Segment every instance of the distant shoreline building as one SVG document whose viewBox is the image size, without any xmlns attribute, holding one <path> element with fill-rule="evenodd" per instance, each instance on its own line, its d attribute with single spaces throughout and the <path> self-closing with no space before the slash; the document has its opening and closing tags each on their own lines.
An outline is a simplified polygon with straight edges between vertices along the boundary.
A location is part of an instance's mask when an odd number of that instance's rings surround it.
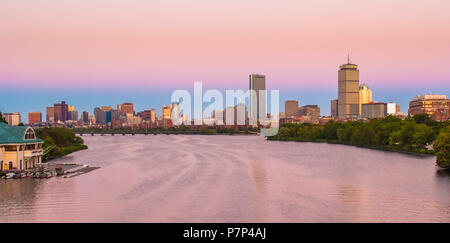
<svg viewBox="0 0 450 243">
<path fill-rule="evenodd" d="M 42 146 L 44 141 L 36 137 L 33 127 L 19 126 L 12 127 L 0 122 L 0 170 L 5 171 L 24 171 L 33 169 L 42 162 L 42 157 L 43 153 Z"/>
<path fill-rule="evenodd" d="M 11 113 L 4 113 L 3 116 L 6 121 L 7 122 L 9 126 L 18 126 L 21 122 L 21 116 L 19 112 L 15 112 Z"/>
<path fill-rule="evenodd" d="M 42 116 L 41 112 L 37 112 L 39 111 L 35 112 L 29 112 L 28 117 L 28 124 L 32 124 L 41 123 L 42 121 Z"/>
<path fill-rule="evenodd" d="M 445 95 L 434 95 L 431 94 L 427 95 L 415 96 L 409 103 L 408 115 L 413 116 L 419 114 L 428 114 L 433 120 L 440 121 L 446 121 L 450 119 L 450 114 L 449 116 L 450 108 L 450 99 L 447 99 Z"/>
</svg>

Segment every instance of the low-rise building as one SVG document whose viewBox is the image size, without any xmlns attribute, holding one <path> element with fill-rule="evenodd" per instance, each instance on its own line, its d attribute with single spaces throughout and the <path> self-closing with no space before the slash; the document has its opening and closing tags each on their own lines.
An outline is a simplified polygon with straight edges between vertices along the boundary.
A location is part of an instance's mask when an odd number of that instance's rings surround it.
<svg viewBox="0 0 450 243">
<path fill-rule="evenodd" d="M 362 113 L 361 117 L 364 118 L 372 119 L 375 118 L 383 118 L 387 116 L 387 104 L 382 102 L 370 102 L 372 103 L 362 104 L 361 105 L 362 109 Z"/>
<path fill-rule="evenodd" d="M 43 149 L 42 151 L 43 140 L 36 137 L 35 133 L 33 128 L 24 126 L 9 126 L 3 123 L 0 123 L 0 170 L 5 171 L 12 171 L 16 170 L 21 171 L 30 170 L 38 166 L 42 161 Z"/>
<path fill-rule="evenodd" d="M 447 99 L 445 95 L 431 95 L 426 95 L 418 96 L 414 97 L 412 101 L 411 100 L 409 104 L 408 115 L 413 116 L 419 114 L 427 114 L 433 119 L 437 121 L 446 121 L 450 119 L 450 99 Z"/>
</svg>

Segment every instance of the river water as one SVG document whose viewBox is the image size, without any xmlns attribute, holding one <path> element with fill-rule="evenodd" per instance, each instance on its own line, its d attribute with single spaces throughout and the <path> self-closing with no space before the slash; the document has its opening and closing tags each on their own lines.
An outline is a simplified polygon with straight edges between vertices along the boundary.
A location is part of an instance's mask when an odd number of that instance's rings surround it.
<svg viewBox="0 0 450 243">
<path fill-rule="evenodd" d="M 257 136 L 156 135 L 116 136 L 83 136 L 90 149 L 76 152 L 55 162 L 72 162 L 102 167 L 97 170 L 71 178 L 0 180 L 0 222 L 450 222 L 450 175 L 437 171 L 434 165 L 435 156 L 418 156 L 340 145 L 269 141 Z"/>
</svg>

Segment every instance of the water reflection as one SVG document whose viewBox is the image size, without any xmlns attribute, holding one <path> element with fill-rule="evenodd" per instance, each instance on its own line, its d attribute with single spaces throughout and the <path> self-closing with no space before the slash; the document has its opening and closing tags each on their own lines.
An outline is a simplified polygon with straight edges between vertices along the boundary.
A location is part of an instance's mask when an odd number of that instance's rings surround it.
<svg viewBox="0 0 450 243">
<path fill-rule="evenodd" d="M 433 156 L 414 156 L 340 145 L 286 142 L 270 142 L 256 136 L 136 136 L 89 136 L 84 138 L 89 148 L 61 159 L 61 162 L 73 162 L 98 166 L 102 168 L 74 178 L 54 178 L 46 180 L 30 179 L 0 181 L 0 222 L 450 222 L 450 172 L 436 170 Z"/>
</svg>

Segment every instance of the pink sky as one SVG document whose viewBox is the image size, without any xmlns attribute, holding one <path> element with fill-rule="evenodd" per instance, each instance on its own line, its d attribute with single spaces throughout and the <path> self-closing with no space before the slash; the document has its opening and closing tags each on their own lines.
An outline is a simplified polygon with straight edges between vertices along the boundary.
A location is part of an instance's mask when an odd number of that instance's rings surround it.
<svg viewBox="0 0 450 243">
<path fill-rule="evenodd" d="M 50 85 L 54 84 L 103 86 L 110 85 L 114 86 L 129 85 L 159 87 L 192 86 L 193 81 L 202 81 L 211 86 L 247 85 L 248 73 L 265 73 L 271 86 L 309 86 L 336 85 L 338 66 L 344 62 L 349 51 L 353 61 L 360 66 L 362 81 L 378 85 L 424 85 L 431 84 L 449 87 L 450 75 L 449 59 L 450 55 L 450 0 L 343 0 L 339 1 L 263 0 L 240 1 L 236 0 L 165 0 L 161 1 L 141 0 L 32 0 L 2 0 L 0 10 L 0 84 Z"/>
</svg>

